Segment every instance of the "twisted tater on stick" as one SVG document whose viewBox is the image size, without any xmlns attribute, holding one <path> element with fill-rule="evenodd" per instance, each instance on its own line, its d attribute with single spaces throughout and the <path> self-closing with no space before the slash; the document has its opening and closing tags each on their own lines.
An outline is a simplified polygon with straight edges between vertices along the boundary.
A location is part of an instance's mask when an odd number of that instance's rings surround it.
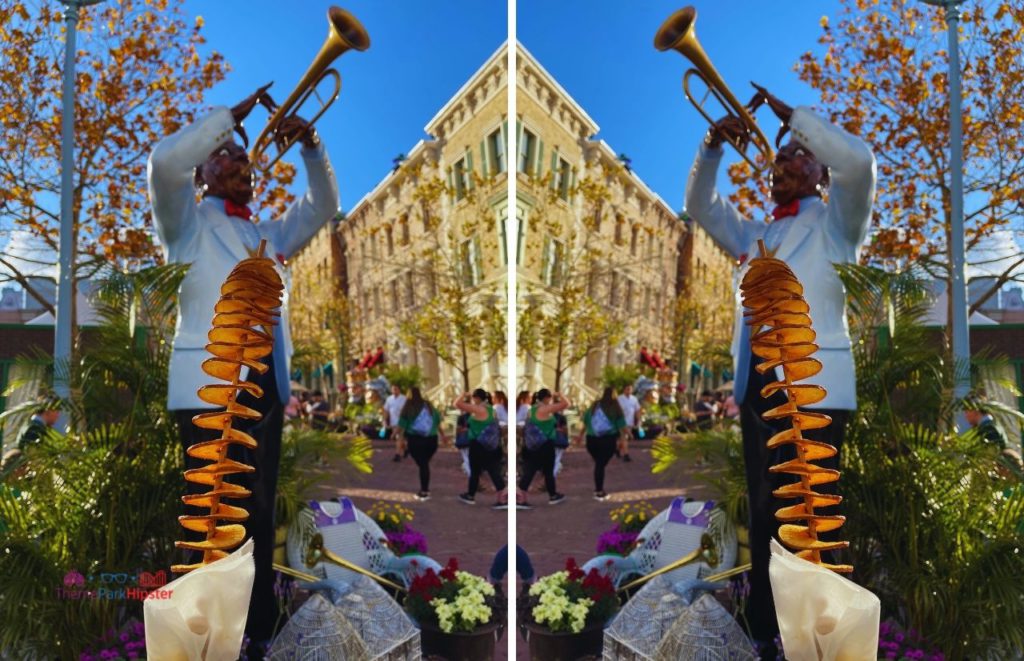
<svg viewBox="0 0 1024 661">
<path fill-rule="evenodd" d="M 815 509 L 836 505 L 842 500 L 839 495 L 816 493 L 814 487 L 839 480 L 839 471 L 820 467 L 810 462 L 835 456 L 838 452 L 833 445 L 803 438 L 802 430 L 822 428 L 830 424 L 831 418 L 824 414 L 800 410 L 799 407 L 823 401 L 827 393 L 821 386 L 797 383 L 820 372 L 822 363 L 811 357 L 818 349 L 802 286 L 785 262 L 768 256 L 763 242 L 759 241 L 761 256 L 752 260 L 741 284 L 746 321 L 754 330 L 751 340 L 753 354 L 765 360 L 755 367 L 762 374 L 781 366 L 784 380 L 770 383 L 760 391 L 765 399 L 778 391 L 784 392 L 789 401 L 766 412 L 763 417 L 767 420 L 790 419 L 793 426 L 776 434 L 767 442 L 770 449 L 789 443 L 795 446 L 797 458 L 768 468 L 771 472 L 792 474 L 799 477 L 798 481 L 775 490 L 772 494 L 781 499 L 800 499 L 799 503 L 778 509 L 775 516 L 782 524 L 779 529 L 780 540 L 800 557 L 837 572 L 852 572 L 853 566 L 822 563 L 821 552 L 849 547 L 849 541 L 827 542 L 818 539 L 818 533 L 839 529 L 845 521 L 845 516 L 818 514 Z M 805 526 L 793 523 L 804 520 Z"/>
<path fill-rule="evenodd" d="M 241 389 L 258 398 L 263 395 L 262 389 L 254 383 L 241 380 L 240 373 L 243 366 L 262 374 L 269 368 L 259 360 L 271 354 L 273 347 L 272 329 L 277 322 L 284 287 L 272 260 L 262 256 L 266 243 L 262 241 L 256 255 L 237 264 L 221 287 L 221 296 L 214 309 L 213 326 L 209 332 L 207 349 L 213 356 L 202 363 L 204 372 L 227 383 L 204 386 L 197 393 L 203 401 L 226 408 L 196 415 L 192 422 L 200 428 L 221 430 L 221 438 L 194 444 L 186 450 L 189 456 L 214 462 L 200 468 L 184 471 L 185 480 L 210 487 L 206 493 L 182 496 L 187 505 L 210 509 L 208 514 L 179 516 L 179 521 L 184 528 L 206 534 L 206 540 L 193 542 L 177 541 L 175 547 L 203 552 L 202 561 L 196 564 L 171 566 L 174 573 L 185 573 L 225 557 L 243 541 L 246 529 L 240 524 L 248 518 L 248 512 L 243 508 L 223 503 L 222 499 L 244 499 L 252 493 L 241 486 L 225 481 L 225 476 L 256 471 L 254 467 L 227 458 L 228 444 L 235 443 L 251 449 L 258 444 L 250 435 L 233 427 L 235 418 L 258 421 L 260 413 L 235 401 Z"/>
</svg>

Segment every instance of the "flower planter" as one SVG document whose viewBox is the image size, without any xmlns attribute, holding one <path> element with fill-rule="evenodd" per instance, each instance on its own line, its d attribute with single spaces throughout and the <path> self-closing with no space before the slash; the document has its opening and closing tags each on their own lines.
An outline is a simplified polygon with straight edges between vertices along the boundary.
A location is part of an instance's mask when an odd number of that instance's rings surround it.
<svg viewBox="0 0 1024 661">
<path fill-rule="evenodd" d="M 491 623 L 482 626 L 471 632 L 459 632 L 445 633 L 433 624 L 421 624 L 421 648 L 423 656 L 439 656 L 449 661 L 489 661 L 494 658 L 495 646 L 499 631 L 499 624 Z"/>
<path fill-rule="evenodd" d="M 548 628 L 532 623 L 525 623 L 524 628 L 529 647 L 529 658 L 533 661 L 575 661 L 583 657 L 593 656 L 598 658 L 602 656 L 603 634 L 603 625 L 597 624 L 589 625 L 579 633 L 565 632 L 552 632 Z"/>
</svg>

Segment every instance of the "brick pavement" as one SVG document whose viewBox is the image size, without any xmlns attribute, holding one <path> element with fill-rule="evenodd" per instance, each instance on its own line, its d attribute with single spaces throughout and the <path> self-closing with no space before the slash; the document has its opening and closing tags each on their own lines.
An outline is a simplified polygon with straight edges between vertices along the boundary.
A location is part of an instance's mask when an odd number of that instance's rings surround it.
<svg viewBox="0 0 1024 661">
<path fill-rule="evenodd" d="M 580 564 L 593 556 L 598 535 L 611 526 L 607 513 L 623 503 L 646 500 L 659 510 L 667 506 L 673 497 L 685 494 L 699 499 L 708 495 L 698 486 L 669 481 L 651 474 L 650 442 L 643 441 L 632 444 L 630 464 L 614 457 L 607 469 L 605 487 L 611 497 L 605 502 L 593 501 L 592 462 L 584 448 L 570 448 L 563 458 L 563 469 L 558 478 L 558 489 L 567 495 L 567 501 L 555 506 L 548 505 L 541 475 L 536 476 L 529 498 L 535 506 L 533 510 L 515 511 L 518 542 L 528 551 L 538 576 L 562 569 L 566 557 L 575 557 Z M 485 576 L 494 554 L 507 540 L 507 512 L 489 508 L 494 499 L 494 490 L 486 476 L 482 480 L 488 491 L 477 495 L 477 505 L 468 506 L 455 499 L 466 487 L 459 454 L 452 448 L 441 448 L 432 461 L 431 500 L 423 503 L 415 501 L 414 494 L 418 489 L 416 466 L 410 457 L 394 464 L 390 442 L 375 442 L 374 474 L 342 484 L 322 485 L 315 497 L 328 498 L 343 495 L 350 496 L 359 508 L 366 510 L 377 500 L 405 503 L 415 512 L 414 527 L 426 534 L 430 556 L 443 564 L 450 556 L 458 556 L 462 569 Z M 519 638 L 517 661 L 527 659 L 525 643 Z M 504 639 L 498 646 L 498 659 L 506 659 Z"/>
<path fill-rule="evenodd" d="M 400 502 L 414 511 L 415 517 L 411 525 L 427 537 L 429 555 L 443 565 L 452 556 L 457 557 L 461 569 L 486 577 L 495 553 L 507 542 L 508 510 L 493 510 L 490 506 L 495 502 L 495 491 L 487 475 L 480 480 L 485 491 L 477 494 L 477 504 L 470 506 L 457 501 L 457 495 L 467 489 L 467 479 L 461 468 L 461 455 L 453 448 L 440 448 L 431 461 L 431 501 L 417 502 L 414 496 L 419 489 L 417 466 L 410 456 L 397 463 L 392 461 L 393 443 L 374 441 L 373 473 L 342 484 L 322 485 L 314 497 L 326 499 L 342 495 L 350 497 L 359 509 L 366 511 L 375 501 Z M 504 638 L 498 642 L 496 660 L 506 660 L 507 643 Z"/>
</svg>

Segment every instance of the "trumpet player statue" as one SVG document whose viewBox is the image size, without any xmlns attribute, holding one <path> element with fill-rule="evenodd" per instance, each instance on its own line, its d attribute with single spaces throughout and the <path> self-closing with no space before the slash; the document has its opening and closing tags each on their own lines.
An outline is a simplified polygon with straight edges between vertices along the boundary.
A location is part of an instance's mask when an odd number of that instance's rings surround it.
<svg viewBox="0 0 1024 661">
<path fill-rule="evenodd" d="M 789 129 L 793 139 L 778 150 L 768 174 L 774 209 L 767 223 L 744 218 L 716 189 L 716 177 L 726 139 L 743 142 L 748 128 L 733 114 L 713 124 L 700 147 L 688 179 L 685 201 L 686 212 L 741 263 L 757 255 L 757 240 L 762 239 L 774 256 L 788 263 L 804 286 L 820 350 L 815 356 L 823 365 L 815 381 L 827 390 L 827 398 L 810 408 L 832 416 L 832 424 L 822 429 L 803 432 L 805 437 L 825 441 L 841 449 L 845 424 L 856 403 L 854 364 L 845 310 L 845 290 L 832 264 L 856 262 L 867 232 L 876 180 L 875 158 L 867 144 L 804 107 L 792 108 L 756 84 L 757 92 L 749 105 L 753 110 L 765 102 L 784 124 L 779 137 Z M 761 387 L 777 378 L 771 373 L 760 375 L 753 366 L 762 360 L 751 355 L 750 328 L 743 323 L 743 310 L 737 290 L 733 345 L 736 402 L 740 404 L 745 463 L 751 513 L 750 534 L 752 557 L 751 591 L 746 614 L 754 641 L 765 641 L 764 659 L 772 653 L 772 642 L 778 630 L 769 580 L 769 540 L 776 535 L 779 524 L 773 515 L 780 504 L 771 493 L 787 479 L 768 473 L 768 467 L 794 457 L 781 456 L 782 451 L 794 452 L 789 444 L 770 452 L 765 444 L 777 430 L 761 414 L 786 401 L 781 391 L 767 399 L 760 396 Z M 829 468 L 838 468 L 838 456 L 821 463 Z"/>
<path fill-rule="evenodd" d="M 216 437 L 216 430 L 201 430 L 192 423 L 193 416 L 214 407 L 200 400 L 196 390 L 208 381 L 200 366 L 206 358 L 207 333 L 220 292 L 218 286 L 238 262 L 254 253 L 263 238 L 268 242 L 265 254 L 281 262 L 292 255 L 338 212 L 339 204 L 337 184 L 324 148 L 312 126 L 298 116 L 285 117 L 278 126 L 276 137 L 300 140 L 309 189 L 278 220 L 259 222 L 248 207 L 253 195 L 255 174 L 246 150 L 232 139 L 236 129 L 247 143 L 241 124 L 258 102 L 272 108 L 275 102 L 267 95 L 268 84 L 232 108 L 218 107 L 157 144 L 150 156 L 148 166 L 149 191 L 156 225 L 167 263 L 191 264 L 179 290 L 179 310 L 169 370 L 168 407 L 176 416 L 183 450 L 194 443 Z M 273 589 L 274 506 L 284 407 L 289 398 L 289 364 L 291 351 L 286 294 L 271 356 L 264 359 L 271 368 L 264 374 L 247 377 L 265 392 L 260 399 L 243 392 L 237 401 L 263 414 L 257 423 L 245 429 L 259 444 L 252 452 L 232 444 L 232 452 L 239 449 L 237 460 L 255 466 L 256 472 L 232 478 L 253 493 L 239 504 L 251 513 L 244 526 L 254 542 L 255 578 L 246 629 L 254 643 L 269 641 L 278 614 Z M 186 468 L 196 468 L 199 462 L 186 455 Z"/>
</svg>

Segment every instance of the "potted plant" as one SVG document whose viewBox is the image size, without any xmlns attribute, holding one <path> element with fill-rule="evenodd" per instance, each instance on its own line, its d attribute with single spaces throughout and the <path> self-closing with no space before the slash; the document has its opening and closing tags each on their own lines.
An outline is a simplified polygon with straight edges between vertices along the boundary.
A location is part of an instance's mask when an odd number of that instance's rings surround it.
<svg viewBox="0 0 1024 661">
<path fill-rule="evenodd" d="M 598 554 L 627 556 L 640 542 L 639 533 L 650 520 L 655 516 L 656 512 L 651 504 L 645 501 L 634 504 L 626 504 L 610 512 L 610 518 L 615 525 L 600 535 L 596 549 Z"/>
<path fill-rule="evenodd" d="M 595 569 L 586 574 L 578 566 L 573 558 L 568 558 L 565 569 L 540 579 L 530 587 L 522 609 L 523 631 L 529 645 L 529 658 L 539 661 L 569 661 L 589 656 L 600 657 L 602 652 L 603 629 L 607 621 L 616 613 L 620 604 L 612 580 Z"/>
<path fill-rule="evenodd" d="M 412 555 L 425 555 L 427 551 L 427 543 L 424 535 L 410 526 L 409 522 L 414 521 L 414 512 L 410 509 L 401 505 L 382 502 L 377 502 L 369 509 L 368 514 L 385 533 L 385 540 L 388 546 L 394 554 L 399 556 Z"/>
<path fill-rule="evenodd" d="M 423 656 L 438 655 L 450 661 L 485 661 L 493 658 L 495 643 L 499 633 L 499 603 L 495 587 L 481 577 L 459 570 L 456 558 L 451 558 L 446 567 L 437 574 L 431 569 L 413 579 L 404 603 L 406 610 L 418 623 L 421 629 L 421 646 Z"/>
</svg>

